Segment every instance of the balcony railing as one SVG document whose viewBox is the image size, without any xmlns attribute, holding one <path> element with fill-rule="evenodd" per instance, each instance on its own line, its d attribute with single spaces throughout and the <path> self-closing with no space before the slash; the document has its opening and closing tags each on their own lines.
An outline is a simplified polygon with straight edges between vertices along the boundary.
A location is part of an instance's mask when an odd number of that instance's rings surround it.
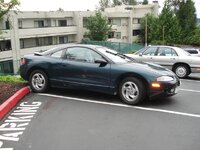
<svg viewBox="0 0 200 150">
<path fill-rule="evenodd" d="M 34 26 L 32 27 L 19 27 L 19 29 L 28 29 L 41 28 L 53 28 L 56 27 L 54 28 L 61 27 L 72 27 L 77 25 L 72 25 L 60 26 L 56 26 L 48 25 L 50 26 L 46 25 L 48 26 L 35 27 Z"/>
<path fill-rule="evenodd" d="M 33 28 L 19 29 L 19 34 L 20 38 L 29 37 L 38 37 L 42 36 L 46 35 L 44 36 L 60 35 L 76 34 L 78 33 L 77 26 L 66 26 L 62 27 L 49 27 L 37 28 Z"/>
<path fill-rule="evenodd" d="M 10 48 L 0 48 L 0 52 L 9 51 L 13 49 Z"/>
</svg>

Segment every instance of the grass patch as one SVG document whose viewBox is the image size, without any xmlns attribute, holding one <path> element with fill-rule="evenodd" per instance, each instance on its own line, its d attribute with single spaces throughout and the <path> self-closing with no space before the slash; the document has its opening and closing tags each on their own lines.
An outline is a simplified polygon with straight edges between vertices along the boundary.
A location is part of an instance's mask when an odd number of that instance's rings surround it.
<svg viewBox="0 0 200 150">
<path fill-rule="evenodd" d="M 14 76 L 9 75 L 5 76 L 0 76 L 0 82 L 6 82 L 19 83 L 24 83 L 28 82 L 24 80 L 19 76 Z"/>
</svg>

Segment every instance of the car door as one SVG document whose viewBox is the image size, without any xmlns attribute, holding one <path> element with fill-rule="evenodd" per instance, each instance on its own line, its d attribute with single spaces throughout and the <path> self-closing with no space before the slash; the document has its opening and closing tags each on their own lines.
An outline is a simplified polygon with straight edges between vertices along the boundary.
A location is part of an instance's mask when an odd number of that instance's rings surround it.
<svg viewBox="0 0 200 150">
<path fill-rule="evenodd" d="M 160 47 L 158 50 L 153 62 L 157 64 L 161 65 L 170 69 L 172 69 L 173 64 L 177 62 L 178 60 L 178 56 L 174 49 L 173 49 L 169 47 Z"/>
<path fill-rule="evenodd" d="M 150 62 L 150 63 L 154 61 L 154 57 L 155 57 L 157 51 L 157 47 L 148 47 L 147 49 L 140 54 L 139 55 L 138 60 L 146 62 Z"/>
<path fill-rule="evenodd" d="M 110 64 L 108 63 L 103 64 L 97 63 L 96 59 L 97 60 L 107 62 L 101 55 L 94 50 L 89 48 L 83 47 L 79 47 L 73 46 L 75 47 L 71 47 L 67 48 L 64 57 L 62 65 L 62 79 L 67 87 L 69 85 L 85 86 L 88 88 L 93 88 L 91 89 L 98 88 L 108 88 L 110 85 Z"/>
<path fill-rule="evenodd" d="M 48 63 L 45 62 L 48 67 L 47 66 L 47 71 L 49 78 L 51 86 L 62 86 L 62 77 L 61 79 L 62 74 L 62 70 L 61 65 L 62 67 L 63 60 L 62 58 L 65 51 L 65 48 L 60 48 L 62 49 L 59 49 L 55 51 L 48 55 L 47 60 L 48 58 Z"/>
</svg>

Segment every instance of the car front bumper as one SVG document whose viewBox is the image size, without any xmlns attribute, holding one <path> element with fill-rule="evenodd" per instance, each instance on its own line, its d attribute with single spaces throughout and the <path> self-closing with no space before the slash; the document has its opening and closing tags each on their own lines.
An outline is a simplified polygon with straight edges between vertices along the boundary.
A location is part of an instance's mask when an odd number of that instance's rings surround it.
<svg viewBox="0 0 200 150">
<path fill-rule="evenodd" d="M 174 95 L 178 93 L 180 85 L 181 85 L 181 83 L 179 79 L 175 79 L 174 81 L 166 82 L 159 82 L 160 86 L 160 88 L 154 88 L 150 87 L 149 94 L 149 98 L 152 99 L 150 98 L 154 98 L 161 97 L 159 98 L 165 97 L 169 97 Z"/>
</svg>

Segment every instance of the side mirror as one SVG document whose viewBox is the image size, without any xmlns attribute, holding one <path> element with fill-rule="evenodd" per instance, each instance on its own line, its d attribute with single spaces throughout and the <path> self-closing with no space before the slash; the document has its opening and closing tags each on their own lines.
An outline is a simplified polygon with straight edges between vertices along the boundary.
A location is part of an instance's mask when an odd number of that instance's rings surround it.
<svg viewBox="0 0 200 150">
<path fill-rule="evenodd" d="M 142 56 L 142 53 L 139 53 L 139 56 Z"/>
<path fill-rule="evenodd" d="M 106 61 L 103 59 L 98 59 L 94 61 L 95 63 L 100 64 L 100 67 L 106 66 L 107 65 L 107 61 Z"/>
</svg>

